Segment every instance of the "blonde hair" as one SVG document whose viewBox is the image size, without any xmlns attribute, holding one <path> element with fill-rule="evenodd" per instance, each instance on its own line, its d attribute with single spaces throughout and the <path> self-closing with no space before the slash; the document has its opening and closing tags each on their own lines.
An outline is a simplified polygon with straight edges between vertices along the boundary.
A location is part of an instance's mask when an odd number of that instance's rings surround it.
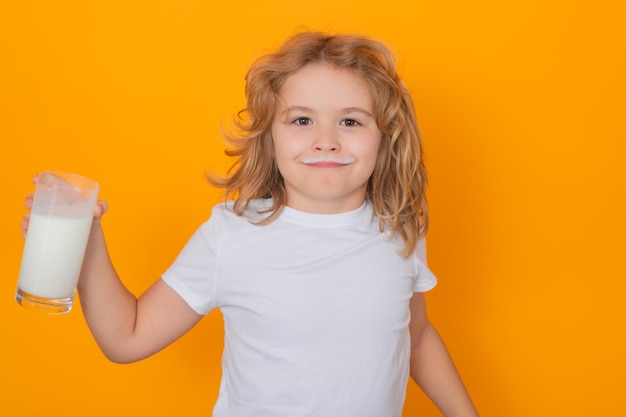
<svg viewBox="0 0 626 417">
<path fill-rule="evenodd" d="M 259 224 L 267 224 L 276 218 L 286 203 L 286 194 L 282 177 L 275 162 L 271 129 L 278 103 L 279 90 L 289 76 L 309 63 L 325 63 L 353 71 L 369 84 L 374 101 L 375 118 L 382 135 L 377 163 L 368 184 L 366 196 L 377 216 L 381 232 L 386 229 L 401 236 L 405 243 L 401 254 L 407 257 L 415 250 L 418 240 L 425 235 L 428 227 L 428 213 L 425 195 L 426 175 L 423 159 L 421 141 L 415 117 L 412 98 L 396 72 L 395 58 L 388 48 L 380 42 L 360 36 L 346 35 L 332 35 L 316 32 L 302 32 L 288 39 L 276 52 L 262 56 L 253 63 L 246 76 L 247 107 L 240 111 L 235 122 L 237 134 L 224 134 L 231 147 L 225 151 L 226 155 L 237 158 L 226 176 L 209 176 L 209 181 L 214 185 L 225 189 L 225 198 L 235 198 L 233 211 L 241 216 L 252 199 L 272 198 L 272 205 L 266 212 L 270 214 Z"/>
</svg>

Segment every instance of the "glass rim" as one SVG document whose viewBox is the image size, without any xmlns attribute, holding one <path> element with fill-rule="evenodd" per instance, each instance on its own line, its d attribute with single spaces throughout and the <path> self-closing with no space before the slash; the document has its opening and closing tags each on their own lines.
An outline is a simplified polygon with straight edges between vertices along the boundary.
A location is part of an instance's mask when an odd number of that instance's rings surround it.
<svg viewBox="0 0 626 417">
<path fill-rule="evenodd" d="M 100 191 L 100 184 L 96 181 L 89 177 L 83 175 L 68 171 L 58 170 L 42 170 L 36 175 L 40 178 L 44 177 L 48 175 L 59 178 L 66 182 L 74 188 L 77 188 L 84 191 L 90 190 L 91 191 Z"/>
</svg>

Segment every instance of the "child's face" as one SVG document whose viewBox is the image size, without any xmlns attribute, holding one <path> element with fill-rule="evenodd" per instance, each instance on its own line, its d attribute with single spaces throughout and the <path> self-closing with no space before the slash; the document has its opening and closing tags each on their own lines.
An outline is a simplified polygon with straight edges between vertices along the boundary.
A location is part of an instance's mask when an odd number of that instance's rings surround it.
<svg viewBox="0 0 626 417">
<path fill-rule="evenodd" d="M 276 161 L 285 183 L 288 206 L 299 210 L 317 213 L 335 213 L 354 210 L 364 203 L 368 181 L 375 167 L 382 135 L 375 121 L 373 100 L 368 84 L 355 73 L 326 64 L 308 64 L 287 78 L 279 92 L 280 100 L 272 129 Z"/>
</svg>

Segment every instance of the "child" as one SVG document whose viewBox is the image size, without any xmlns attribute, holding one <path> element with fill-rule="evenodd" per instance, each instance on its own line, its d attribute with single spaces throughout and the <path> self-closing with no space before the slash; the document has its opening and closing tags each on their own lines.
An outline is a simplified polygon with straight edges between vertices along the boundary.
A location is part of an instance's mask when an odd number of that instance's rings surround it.
<svg viewBox="0 0 626 417">
<path fill-rule="evenodd" d="M 111 361 L 126 363 L 146 358 L 179 338 L 215 307 L 222 310 L 225 328 L 222 381 L 213 416 L 292 417 L 296 416 L 359 417 L 401 416 L 408 377 L 412 377 L 446 416 L 477 416 L 475 410 L 440 337 L 427 318 L 423 293 L 436 285 L 436 279 L 426 265 L 424 236 L 429 223 L 424 192 L 426 177 L 411 97 L 396 73 L 393 56 L 383 44 L 362 37 L 305 32 L 292 37 L 275 53 L 264 56 L 253 64 L 246 77 L 247 106 L 238 123 L 241 135 L 229 138 L 233 147 L 227 154 L 238 158 L 229 176 L 209 178 L 232 199 L 214 207 L 210 219 L 196 231 L 171 267 L 138 299 L 123 286 L 109 258 L 100 221 L 108 206 L 99 201 L 78 287 L 84 316 L 101 350 Z M 22 225 L 26 234 L 28 214 Z"/>
</svg>

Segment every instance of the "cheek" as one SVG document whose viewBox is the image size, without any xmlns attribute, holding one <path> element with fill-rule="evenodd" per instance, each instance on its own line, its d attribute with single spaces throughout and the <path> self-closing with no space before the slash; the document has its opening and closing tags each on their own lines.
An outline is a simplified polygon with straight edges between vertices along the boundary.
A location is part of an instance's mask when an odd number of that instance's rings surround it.
<svg viewBox="0 0 626 417">
<path fill-rule="evenodd" d="M 298 138 L 290 136 L 281 135 L 277 132 L 279 136 L 274 136 L 273 144 L 274 146 L 274 153 L 277 160 L 292 160 L 298 157 L 303 151 L 303 142 Z"/>
<path fill-rule="evenodd" d="M 283 177 L 285 172 L 289 167 L 292 162 L 296 158 L 297 154 L 293 149 L 293 145 L 288 141 L 274 139 L 274 147 L 273 151 L 274 155 L 274 159 L 276 166 Z"/>
<path fill-rule="evenodd" d="M 274 154 L 276 161 L 280 166 L 281 162 L 286 161 L 290 156 L 291 152 L 288 145 L 287 144 L 281 141 L 276 141 L 275 139 L 274 144 Z"/>
<path fill-rule="evenodd" d="M 381 144 L 381 139 L 376 137 L 366 141 L 362 141 L 356 145 L 355 152 L 357 152 L 363 162 L 367 161 L 368 165 L 375 166 L 376 162 L 379 157 Z"/>
</svg>

